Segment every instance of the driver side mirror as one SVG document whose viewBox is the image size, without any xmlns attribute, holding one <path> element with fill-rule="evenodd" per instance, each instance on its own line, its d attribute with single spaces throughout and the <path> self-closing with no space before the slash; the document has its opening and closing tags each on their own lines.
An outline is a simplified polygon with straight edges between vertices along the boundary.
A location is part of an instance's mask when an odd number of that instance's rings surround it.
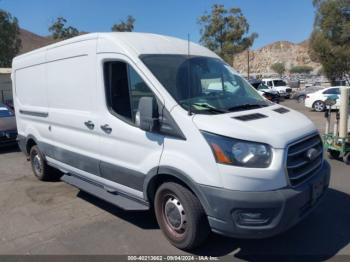
<svg viewBox="0 0 350 262">
<path fill-rule="evenodd" d="M 138 109 L 139 113 L 139 127 L 143 130 L 149 132 L 157 130 L 159 127 L 159 117 L 158 106 L 155 98 L 153 97 L 142 97 L 139 101 Z"/>
</svg>

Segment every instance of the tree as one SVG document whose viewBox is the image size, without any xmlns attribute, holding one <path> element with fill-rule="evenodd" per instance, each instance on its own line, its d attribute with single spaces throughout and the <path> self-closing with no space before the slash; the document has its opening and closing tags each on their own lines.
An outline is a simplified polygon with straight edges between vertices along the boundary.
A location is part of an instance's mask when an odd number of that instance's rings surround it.
<svg viewBox="0 0 350 262">
<path fill-rule="evenodd" d="M 310 47 L 310 54 L 311 58 L 321 63 L 326 76 L 333 82 L 338 78 L 345 78 L 349 83 L 350 65 L 350 0 L 314 0 L 314 4 L 316 11 L 316 15 L 313 32 L 311 36 Z"/>
<path fill-rule="evenodd" d="M 216 4 L 212 6 L 211 13 L 199 17 L 198 22 L 201 27 L 200 31 L 201 35 L 200 42 L 223 58 L 226 61 L 232 65 L 233 55 L 241 52 L 251 47 L 258 35 L 255 33 L 248 35 L 249 29 L 249 25 L 240 8 L 231 8 L 227 9 L 222 5 Z"/>
<path fill-rule="evenodd" d="M 58 17 L 54 23 L 49 27 L 49 31 L 52 33 L 52 37 L 57 40 L 62 40 L 71 38 L 80 35 L 79 30 L 71 26 L 66 26 L 67 21 L 66 19 L 62 17 Z"/>
<path fill-rule="evenodd" d="M 290 72 L 290 73 L 295 74 L 310 74 L 313 70 L 314 69 L 310 66 L 304 65 L 300 65 L 302 66 L 295 66 L 291 67 Z"/>
<path fill-rule="evenodd" d="M 18 23 L 17 17 L 12 17 L 10 13 L 0 9 L 0 67 L 11 67 L 12 59 L 18 54 L 21 47 L 20 30 Z"/>
<path fill-rule="evenodd" d="M 111 29 L 112 31 L 117 32 L 132 32 L 134 29 L 135 18 L 130 15 L 129 15 L 126 20 L 127 21 L 123 21 L 121 20 L 119 24 L 114 24 Z"/>
<path fill-rule="evenodd" d="M 286 70 L 285 67 L 284 63 L 280 63 L 279 62 L 272 64 L 271 67 L 272 70 L 281 76 L 285 73 Z"/>
</svg>

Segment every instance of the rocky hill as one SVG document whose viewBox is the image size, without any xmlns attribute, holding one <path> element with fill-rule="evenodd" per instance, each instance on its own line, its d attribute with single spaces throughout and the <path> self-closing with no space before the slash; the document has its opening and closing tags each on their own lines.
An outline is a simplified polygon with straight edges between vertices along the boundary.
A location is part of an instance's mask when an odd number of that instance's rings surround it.
<svg viewBox="0 0 350 262">
<path fill-rule="evenodd" d="M 28 52 L 41 47 L 45 46 L 54 42 L 53 38 L 40 36 L 24 29 L 20 29 L 20 37 L 22 41 L 22 47 L 20 51 L 21 54 L 24 53 Z"/>
<path fill-rule="evenodd" d="M 286 41 L 280 41 L 265 46 L 256 50 L 250 51 L 250 74 L 257 74 L 270 75 L 275 73 L 270 69 L 271 65 L 277 62 L 285 63 L 287 69 L 289 69 L 293 66 L 300 65 L 307 65 L 313 67 L 315 72 L 319 71 L 320 64 L 313 62 L 308 54 L 309 43 L 306 41 L 296 44 Z M 20 35 L 22 42 L 22 48 L 20 53 L 24 53 L 45 46 L 54 42 L 53 38 L 38 35 L 21 28 Z M 247 51 L 246 51 L 239 54 L 235 55 L 233 65 L 235 69 L 244 74 L 247 72 Z"/>
<path fill-rule="evenodd" d="M 308 52 L 309 46 L 309 42 L 307 41 L 297 44 L 286 41 L 279 41 L 274 43 L 267 45 L 259 49 L 255 50 L 249 52 L 250 70 L 250 74 L 258 74 L 269 75 L 275 73 L 270 69 L 271 65 L 277 62 L 281 62 L 285 64 L 287 70 L 294 66 L 305 65 L 313 67 L 316 73 L 320 68 L 320 64 L 315 62 L 310 59 Z M 233 67 L 241 73 L 246 74 L 247 70 L 247 65 L 248 57 L 247 50 L 241 53 L 234 56 Z"/>
</svg>

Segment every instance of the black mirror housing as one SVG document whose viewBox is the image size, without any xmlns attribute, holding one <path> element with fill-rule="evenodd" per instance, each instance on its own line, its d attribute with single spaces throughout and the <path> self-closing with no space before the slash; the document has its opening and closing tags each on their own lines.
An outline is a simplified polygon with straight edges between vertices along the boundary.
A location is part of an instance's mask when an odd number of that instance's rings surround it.
<svg viewBox="0 0 350 262">
<path fill-rule="evenodd" d="M 153 131 L 157 130 L 159 127 L 159 118 L 158 105 L 156 99 L 153 97 L 142 97 L 139 101 L 138 109 L 140 116 L 140 125 L 139 125 L 142 130 L 150 132 Z"/>
</svg>

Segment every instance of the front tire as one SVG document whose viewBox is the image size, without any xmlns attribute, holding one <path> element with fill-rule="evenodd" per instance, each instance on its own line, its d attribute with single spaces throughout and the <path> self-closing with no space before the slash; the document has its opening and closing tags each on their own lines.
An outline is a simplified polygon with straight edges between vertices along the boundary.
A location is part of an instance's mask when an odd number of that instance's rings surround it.
<svg viewBox="0 0 350 262">
<path fill-rule="evenodd" d="M 57 170 L 49 166 L 48 166 L 43 154 L 41 152 L 38 147 L 38 146 L 34 145 L 30 150 L 30 160 L 32 168 L 32 170 L 34 174 L 39 180 L 44 181 L 54 181 L 59 180 L 62 174 Z"/>
<path fill-rule="evenodd" d="M 340 155 L 340 152 L 338 151 L 329 149 L 327 152 L 330 159 L 339 159 Z"/>
<path fill-rule="evenodd" d="M 156 193 L 154 205 L 157 220 L 160 227 L 167 239 L 177 248 L 185 250 L 190 250 L 202 244 L 207 238 L 210 232 L 210 229 L 206 214 L 201 204 L 196 196 L 187 188 L 179 184 L 172 182 L 168 182 L 161 185 L 158 189 Z"/>
<path fill-rule="evenodd" d="M 304 103 L 305 101 L 305 96 L 303 95 L 299 96 L 297 99 L 298 103 Z"/>
<path fill-rule="evenodd" d="M 317 112 L 323 112 L 325 109 L 325 103 L 323 101 L 317 100 L 319 101 L 314 102 L 313 107 L 313 109 Z"/>
<path fill-rule="evenodd" d="M 350 152 L 346 153 L 343 157 L 343 162 L 348 165 L 350 165 Z"/>
</svg>

